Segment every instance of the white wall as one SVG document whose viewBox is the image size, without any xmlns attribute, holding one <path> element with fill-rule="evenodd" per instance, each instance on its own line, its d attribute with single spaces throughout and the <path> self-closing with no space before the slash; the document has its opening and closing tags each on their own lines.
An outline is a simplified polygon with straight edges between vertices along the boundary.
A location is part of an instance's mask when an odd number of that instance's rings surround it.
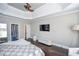
<svg viewBox="0 0 79 59">
<path fill-rule="evenodd" d="M 8 39 L 11 40 L 11 24 L 18 24 L 19 26 L 19 30 L 18 28 L 19 32 L 19 39 L 24 38 L 26 37 L 24 37 L 25 35 L 25 24 L 28 25 L 29 25 L 29 21 L 18 18 L 14 17 L 8 16 L 1 14 L 0 15 L 0 23 L 6 23 L 8 26 L 7 30 L 8 28 Z M 29 33 L 29 35 L 30 35 L 30 34 Z"/>
<path fill-rule="evenodd" d="M 35 19 L 31 22 L 31 35 L 32 33 L 31 37 L 32 36 L 36 35 L 38 40 L 43 42 L 48 43 L 49 40 L 53 41 L 55 43 L 67 46 L 73 46 L 71 47 L 77 46 L 78 36 L 78 32 L 72 30 L 71 27 L 76 24 L 78 24 L 78 13 L 74 13 L 72 14 L 68 14 L 60 16 L 53 17 L 53 15 L 51 15 L 39 18 Z M 50 24 L 50 32 L 40 31 L 39 26 L 40 25 L 42 24 Z"/>
</svg>

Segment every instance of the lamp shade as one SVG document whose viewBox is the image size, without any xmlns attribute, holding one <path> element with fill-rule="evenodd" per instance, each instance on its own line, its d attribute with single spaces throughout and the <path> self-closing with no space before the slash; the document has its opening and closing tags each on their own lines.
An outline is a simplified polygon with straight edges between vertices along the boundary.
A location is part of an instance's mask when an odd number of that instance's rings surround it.
<svg viewBox="0 0 79 59">
<path fill-rule="evenodd" d="M 79 30 L 79 25 L 74 25 L 72 28 L 72 30 Z"/>
<path fill-rule="evenodd" d="M 48 41 L 48 45 L 52 45 L 53 43 L 53 41 Z"/>
<path fill-rule="evenodd" d="M 33 40 L 36 41 L 37 40 L 37 36 L 33 36 Z"/>
</svg>

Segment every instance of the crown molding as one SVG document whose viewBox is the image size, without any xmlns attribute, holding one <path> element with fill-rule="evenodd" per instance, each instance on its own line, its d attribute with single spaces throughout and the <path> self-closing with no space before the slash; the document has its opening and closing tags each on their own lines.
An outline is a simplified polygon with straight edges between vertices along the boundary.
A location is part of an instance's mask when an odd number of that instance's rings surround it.
<svg viewBox="0 0 79 59">
<path fill-rule="evenodd" d="M 57 16 L 59 16 L 72 13 L 79 12 L 79 4 L 77 3 L 71 3 L 70 5 L 63 9 L 61 5 L 56 3 L 54 4 L 45 4 L 39 8 L 37 10 L 36 8 L 36 12 L 35 10 L 32 15 L 33 15 L 32 19 L 38 18 L 50 15 Z"/>
</svg>

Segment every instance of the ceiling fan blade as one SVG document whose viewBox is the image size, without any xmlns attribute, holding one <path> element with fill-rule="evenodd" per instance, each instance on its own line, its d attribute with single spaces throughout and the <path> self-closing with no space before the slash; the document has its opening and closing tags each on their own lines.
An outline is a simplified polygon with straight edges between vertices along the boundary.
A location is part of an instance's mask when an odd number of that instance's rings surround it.
<svg viewBox="0 0 79 59">
<path fill-rule="evenodd" d="M 33 12 L 35 10 L 32 10 L 32 8 L 30 4 L 28 3 L 27 2 L 25 6 L 24 4 L 25 9 L 29 10 L 27 11 Z"/>
</svg>

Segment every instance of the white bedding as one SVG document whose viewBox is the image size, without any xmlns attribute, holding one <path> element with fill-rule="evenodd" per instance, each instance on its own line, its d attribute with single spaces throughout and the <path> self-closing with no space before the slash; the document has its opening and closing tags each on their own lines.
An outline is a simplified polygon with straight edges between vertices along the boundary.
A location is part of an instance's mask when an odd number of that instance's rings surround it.
<svg viewBox="0 0 79 59">
<path fill-rule="evenodd" d="M 5 43 L 0 45 L 0 56 L 44 56 L 44 54 L 42 50 L 36 46 L 32 44 L 29 42 L 22 40 L 23 41 L 19 40 L 18 41 Z"/>
<path fill-rule="evenodd" d="M 5 43 L 2 44 L 6 44 L 17 45 L 26 45 L 31 44 L 31 43 L 24 40 L 25 39 L 19 39 L 21 40 L 13 41 L 9 41 Z"/>
</svg>

